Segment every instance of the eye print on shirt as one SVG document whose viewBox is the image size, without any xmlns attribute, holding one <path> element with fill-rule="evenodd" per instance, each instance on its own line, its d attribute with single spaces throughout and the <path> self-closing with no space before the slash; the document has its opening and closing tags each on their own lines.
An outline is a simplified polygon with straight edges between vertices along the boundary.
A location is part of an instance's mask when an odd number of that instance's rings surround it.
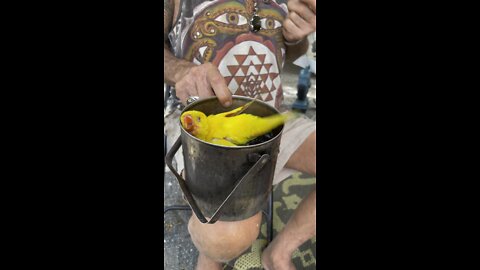
<svg viewBox="0 0 480 270">
<path fill-rule="evenodd" d="M 282 25 L 279 21 L 272 18 L 264 18 L 260 20 L 261 24 L 261 29 L 271 30 L 276 29 L 282 26 Z"/>
<path fill-rule="evenodd" d="M 236 13 L 225 13 L 215 18 L 215 22 L 216 21 L 226 24 L 237 26 L 242 26 L 247 24 L 247 20 L 246 17 L 240 14 Z"/>
</svg>

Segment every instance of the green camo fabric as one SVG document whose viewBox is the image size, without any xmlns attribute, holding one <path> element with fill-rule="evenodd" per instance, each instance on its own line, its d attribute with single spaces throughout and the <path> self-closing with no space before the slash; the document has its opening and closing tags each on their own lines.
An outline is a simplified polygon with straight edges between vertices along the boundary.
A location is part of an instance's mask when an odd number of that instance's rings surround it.
<svg viewBox="0 0 480 270">
<path fill-rule="evenodd" d="M 281 231 L 303 198 L 305 198 L 312 189 L 315 188 L 316 178 L 300 173 L 296 173 L 274 187 L 273 226 L 273 238 Z M 259 237 L 247 251 L 235 260 L 231 261 L 223 267 L 226 270 L 258 270 L 263 269 L 261 262 L 261 254 L 263 250 L 267 245 L 267 226 L 265 216 L 263 216 L 261 231 Z M 303 269 L 310 270 L 317 269 L 316 258 L 316 237 L 314 237 L 303 244 L 293 253 L 292 260 L 297 270 Z"/>
</svg>

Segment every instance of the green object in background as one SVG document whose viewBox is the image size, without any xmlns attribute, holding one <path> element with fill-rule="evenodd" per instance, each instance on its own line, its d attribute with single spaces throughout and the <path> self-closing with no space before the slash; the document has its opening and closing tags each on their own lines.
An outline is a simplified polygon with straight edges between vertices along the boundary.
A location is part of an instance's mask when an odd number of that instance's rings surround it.
<svg viewBox="0 0 480 270">
<path fill-rule="evenodd" d="M 284 227 L 302 199 L 306 197 L 315 186 L 316 182 L 316 178 L 300 173 L 295 173 L 290 177 L 283 181 L 278 185 L 274 187 L 273 225 L 274 229 L 273 236 L 275 237 Z M 263 269 L 261 262 L 261 256 L 263 249 L 267 247 L 266 232 L 266 221 L 264 215 L 262 223 L 259 237 L 246 252 L 238 258 L 225 265 L 223 269 L 228 270 L 258 270 Z M 296 269 L 309 270 L 316 269 L 316 237 L 313 238 L 301 245 L 292 255 L 292 261 Z"/>
</svg>

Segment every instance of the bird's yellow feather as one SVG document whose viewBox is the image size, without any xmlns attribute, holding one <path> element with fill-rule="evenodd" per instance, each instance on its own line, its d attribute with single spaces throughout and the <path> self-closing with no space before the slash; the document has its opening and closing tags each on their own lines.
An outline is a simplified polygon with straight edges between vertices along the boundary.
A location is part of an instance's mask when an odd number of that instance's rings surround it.
<svg viewBox="0 0 480 270">
<path fill-rule="evenodd" d="M 265 117 L 261 117 L 243 113 L 235 116 L 228 117 L 226 116 L 241 110 L 242 106 L 229 112 L 212 115 L 206 117 L 204 113 L 197 111 L 188 111 L 183 113 L 181 117 L 182 126 L 190 133 L 200 139 L 215 144 L 227 146 L 244 145 L 250 141 L 269 132 L 274 129 L 283 124 L 290 119 L 295 118 L 297 114 L 290 112 L 283 114 L 277 114 Z"/>
</svg>

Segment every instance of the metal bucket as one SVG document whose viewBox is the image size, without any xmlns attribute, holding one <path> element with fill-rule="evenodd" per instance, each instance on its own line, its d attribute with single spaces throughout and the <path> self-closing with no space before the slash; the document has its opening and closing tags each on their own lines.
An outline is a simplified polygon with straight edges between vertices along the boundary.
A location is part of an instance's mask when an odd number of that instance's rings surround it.
<svg viewBox="0 0 480 270">
<path fill-rule="evenodd" d="M 252 216 L 260 211 L 267 199 L 271 190 L 283 125 L 273 130 L 273 136 L 270 140 L 257 144 L 248 146 L 230 147 L 211 144 L 200 140 L 190 134 L 181 127 L 181 134 L 166 156 L 166 163 L 177 179 L 184 195 L 193 211 L 201 222 L 213 224 L 218 220 L 227 221 L 243 220 Z M 182 112 L 193 110 L 204 112 L 207 116 L 211 114 L 216 114 L 229 111 L 245 104 L 254 99 L 241 96 L 233 96 L 233 105 L 229 108 L 222 107 L 216 97 L 200 100 L 188 105 Z M 276 109 L 261 101 L 256 101 L 244 112 L 262 117 L 279 113 Z M 172 166 L 172 158 L 182 145 L 185 168 L 185 181 Z M 208 221 L 206 217 L 211 217 Z"/>
</svg>

